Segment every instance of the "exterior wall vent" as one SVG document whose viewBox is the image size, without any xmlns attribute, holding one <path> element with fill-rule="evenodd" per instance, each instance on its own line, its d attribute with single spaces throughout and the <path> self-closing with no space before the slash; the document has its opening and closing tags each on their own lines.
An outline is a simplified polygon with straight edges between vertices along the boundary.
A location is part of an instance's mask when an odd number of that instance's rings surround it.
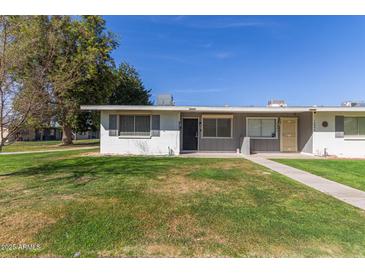
<svg viewBox="0 0 365 274">
<path fill-rule="evenodd" d="M 157 100 L 156 105 L 161 106 L 174 106 L 175 104 L 173 100 L 173 96 L 170 94 L 161 94 L 157 96 Z"/>
<path fill-rule="evenodd" d="M 267 106 L 270 107 L 286 107 L 287 105 L 285 101 L 284 100 L 280 100 L 272 99 L 273 100 L 269 100 Z"/>
</svg>

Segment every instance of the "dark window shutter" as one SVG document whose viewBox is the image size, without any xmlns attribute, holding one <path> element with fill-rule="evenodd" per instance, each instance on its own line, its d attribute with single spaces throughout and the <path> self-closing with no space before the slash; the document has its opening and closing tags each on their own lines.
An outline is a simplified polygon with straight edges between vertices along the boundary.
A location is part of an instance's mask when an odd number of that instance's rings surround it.
<svg viewBox="0 0 365 274">
<path fill-rule="evenodd" d="M 160 136 L 160 115 L 152 115 L 152 136 Z"/>
<path fill-rule="evenodd" d="M 117 115 L 109 115 L 109 136 L 115 136 L 119 135 L 117 133 Z"/>
<path fill-rule="evenodd" d="M 344 116 L 335 116 L 335 138 L 344 138 Z"/>
</svg>

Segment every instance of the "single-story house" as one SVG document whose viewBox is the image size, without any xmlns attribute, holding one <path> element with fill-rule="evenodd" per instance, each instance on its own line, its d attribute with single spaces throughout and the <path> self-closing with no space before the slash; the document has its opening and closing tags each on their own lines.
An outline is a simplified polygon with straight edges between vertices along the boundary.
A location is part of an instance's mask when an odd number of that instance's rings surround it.
<svg viewBox="0 0 365 274">
<path fill-rule="evenodd" d="M 36 128 L 30 127 L 22 129 L 13 137 L 17 141 L 43 141 L 58 140 L 62 140 L 62 127 L 57 121 L 56 117 L 52 117 L 47 125 L 40 128 Z M 75 140 L 94 139 L 99 139 L 99 132 L 91 129 L 87 131 L 83 132 L 73 132 L 71 137 Z"/>
<path fill-rule="evenodd" d="M 88 131 L 83 132 L 73 133 L 73 138 L 74 140 L 78 140 L 95 139 L 99 139 L 99 131 L 88 130 Z"/>
<path fill-rule="evenodd" d="M 62 136 L 62 129 L 57 127 L 51 127 L 47 128 L 42 128 L 38 129 L 30 128 L 20 130 L 16 135 L 15 138 L 16 141 L 44 141 L 57 140 L 61 140 Z"/>
<path fill-rule="evenodd" d="M 342 157 L 365 157 L 365 106 L 348 106 L 328 107 L 322 106 L 302 107 L 289 107 L 284 104 L 274 104 L 262 107 L 232 107 L 228 106 L 216 107 L 194 106 L 156 105 L 151 106 L 125 105 L 84 105 L 81 110 L 100 111 L 101 115 L 100 137 L 102 154 L 164 155 L 176 155 L 186 152 L 234 152 L 245 153 L 268 152 L 298 152 L 322 156 L 331 155 Z"/>
<path fill-rule="evenodd" d="M 50 128 L 46 128 L 36 129 L 32 128 L 24 129 L 21 130 L 16 134 L 15 139 L 17 141 L 49 141 L 62 140 L 62 130 L 60 127 L 54 128 L 56 127 L 52 127 Z M 72 135 L 73 140 L 99 139 L 99 133 L 98 131 L 94 131 L 88 130 L 90 131 L 81 132 L 77 133 L 73 132 Z"/>
</svg>

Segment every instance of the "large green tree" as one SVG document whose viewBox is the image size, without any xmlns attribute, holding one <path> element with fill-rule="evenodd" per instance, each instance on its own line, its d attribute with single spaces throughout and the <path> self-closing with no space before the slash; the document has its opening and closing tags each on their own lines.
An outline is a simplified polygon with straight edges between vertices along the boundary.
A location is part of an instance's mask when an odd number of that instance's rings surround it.
<svg viewBox="0 0 365 274">
<path fill-rule="evenodd" d="M 111 95 L 109 99 L 109 103 L 115 105 L 149 105 L 153 103 L 150 101 L 151 91 L 145 88 L 142 80 L 139 74 L 136 69 L 132 66 L 126 63 L 122 63 L 118 69 L 117 74 L 117 85 Z"/>
<path fill-rule="evenodd" d="M 84 16 L 75 19 L 68 16 L 52 16 L 50 20 L 50 48 L 54 55 L 53 65 L 49 74 L 49 82 L 51 87 L 52 99 L 55 109 L 58 121 L 62 127 L 63 131 L 63 136 L 62 140 L 64 144 L 68 144 L 72 143 L 72 129 L 77 127 L 77 125 L 80 121 L 80 104 L 90 104 L 105 103 L 113 88 L 114 81 L 114 76 L 113 72 L 115 68 L 111 53 L 117 45 L 114 35 L 106 31 L 105 21 L 99 16 Z"/>
<path fill-rule="evenodd" d="M 27 53 L 22 56 L 23 60 L 22 64 L 16 68 L 16 79 L 21 85 L 21 91 L 15 99 L 14 104 L 15 109 L 22 106 L 30 97 L 34 97 L 37 102 L 37 107 L 32 109 L 31 113 L 27 118 L 24 127 L 31 127 L 35 128 L 48 126 L 52 116 L 52 109 L 50 103 L 50 95 L 48 85 L 47 77 L 49 70 L 52 65 L 52 52 L 48 50 L 47 31 L 49 22 L 49 18 L 46 16 L 17 16 L 18 25 L 16 35 L 16 43 L 22 45 L 25 47 L 23 51 Z M 20 41 L 31 40 L 31 44 L 25 44 Z"/>
<path fill-rule="evenodd" d="M 105 21 L 99 16 L 83 16 L 79 17 L 63 16 L 0 16 L 0 148 L 9 138 L 26 125 L 40 126 L 47 124 L 52 116 L 56 116 L 63 130 L 63 144 L 72 144 L 72 130 L 83 130 L 96 127 L 98 118 L 96 113 L 80 112 L 80 104 L 102 104 L 104 103 L 144 105 L 151 104 L 150 97 L 150 91 L 145 88 L 141 79 L 135 68 L 125 63 L 116 69 L 111 53 L 118 45 L 115 36 L 106 29 Z M 5 130 L 11 133 L 5 136 Z"/>
<path fill-rule="evenodd" d="M 13 140 L 18 132 L 30 121 L 30 117 L 41 117 L 45 111 L 44 107 L 49 98 L 48 94 L 45 88 L 44 77 L 46 64 L 40 64 L 46 60 L 45 56 L 39 57 L 43 54 L 42 47 L 41 17 L 19 16 L 0 16 L 0 149 Z"/>
<path fill-rule="evenodd" d="M 108 103 L 108 99 L 113 90 L 115 89 L 117 81 L 116 74 L 116 70 L 114 62 L 110 55 L 112 49 L 114 49 L 117 45 L 114 35 L 105 31 L 105 23 L 99 16 L 84 16 L 82 23 L 86 28 L 93 38 L 90 42 L 84 44 L 84 50 L 88 51 L 87 47 L 89 47 L 90 43 L 97 43 L 93 47 L 98 46 L 99 53 L 95 56 L 95 61 L 91 75 L 89 72 L 89 77 L 84 77 L 78 84 L 75 89 L 80 96 L 80 104 L 101 104 Z M 99 126 L 99 114 L 95 112 L 78 111 L 73 122 L 73 130 L 80 132 L 90 130 L 97 130 Z M 94 96 L 90 96 L 91 93 Z"/>
</svg>

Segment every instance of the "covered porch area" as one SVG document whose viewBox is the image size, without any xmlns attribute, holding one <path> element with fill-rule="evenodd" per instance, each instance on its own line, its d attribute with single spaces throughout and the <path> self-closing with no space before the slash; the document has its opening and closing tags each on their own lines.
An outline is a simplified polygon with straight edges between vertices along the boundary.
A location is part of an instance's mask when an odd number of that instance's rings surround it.
<svg viewBox="0 0 365 274">
<path fill-rule="evenodd" d="M 313 151 L 312 137 L 313 131 L 313 113 L 308 111 L 297 112 L 281 111 L 269 108 L 270 112 L 246 112 L 226 113 L 182 112 L 180 116 L 180 151 L 182 155 L 193 155 L 212 156 L 212 154 L 230 155 L 266 153 L 271 153 L 287 155 L 305 153 L 311 154 Z"/>
<path fill-rule="evenodd" d="M 250 157 L 256 158 L 275 159 L 321 159 L 322 157 L 317 156 L 310 154 L 298 152 L 257 152 L 250 155 Z M 191 158 L 189 157 L 204 158 L 245 158 L 245 154 L 234 152 L 212 152 L 190 151 L 188 152 L 181 152 L 180 157 L 186 157 Z"/>
</svg>

